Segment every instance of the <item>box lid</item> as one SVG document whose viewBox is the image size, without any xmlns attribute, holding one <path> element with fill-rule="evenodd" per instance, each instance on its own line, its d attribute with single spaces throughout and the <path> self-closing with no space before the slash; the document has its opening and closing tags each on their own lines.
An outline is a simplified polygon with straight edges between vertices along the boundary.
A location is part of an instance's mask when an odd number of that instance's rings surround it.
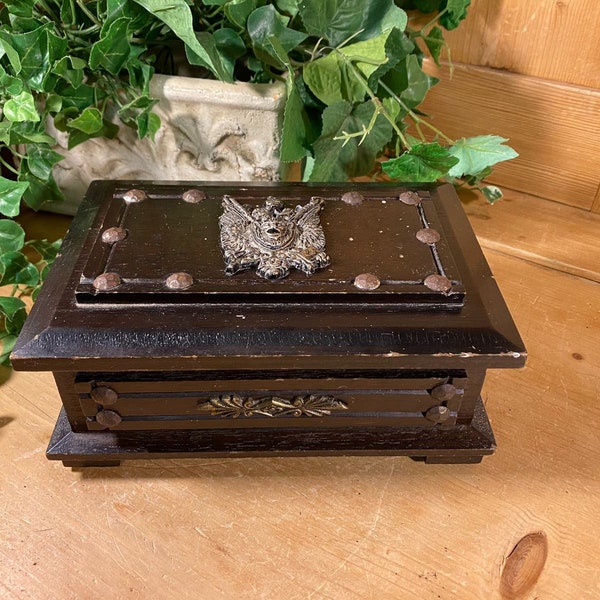
<svg viewBox="0 0 600 600">
<path fill-rule="evenodd" d="M 464 304 L 465 291 L 452 251 L 444 235 L 444 226 L 427 190 L 401 191 L 375 187 L 341 193 L 339 188 L 313 190 L 295 187 L 265 188 L 256 187 L 212 188 L 197 185 L 183 192 L 173 188 L 147 188 L 117 189 L 104 199 L 99 211 L 101 216 L 88 236 L 89 254 L 75 292 L 77 303 L 145 304 L 212 303 L 299 303 L 326 304 L 339 301 L 347 305 L 389 303 L 406 311 L 458 309 Z"/>
<path fill-rule="evenodd" d="M 451 185 L 410 187 L 387 184 L 341 184 L 337 185 L 122 182 L 94 182 L 90 188 L 12 356 L 16 368 L 66 370 L 85 365 L 86 369 L 179 368 L 213 368 L 212 360 L 252 364 L 276 358 L 283 369 L 292 364 L 319 367 L 344 360 L 358 367 L 381 355 L 401 363 L 407 355 L 420 355 L 422 364 L 439 364 L 456 355 L 493 358 L 496 366 L 520 366 L 525 350 Z"/>
</svg>

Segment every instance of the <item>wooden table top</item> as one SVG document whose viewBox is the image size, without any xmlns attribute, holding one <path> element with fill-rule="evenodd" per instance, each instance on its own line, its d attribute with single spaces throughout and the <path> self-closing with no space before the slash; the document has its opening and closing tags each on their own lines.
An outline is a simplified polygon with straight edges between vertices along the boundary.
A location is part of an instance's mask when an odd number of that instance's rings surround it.
<svg viewBox="0 0 600 600">
<path fill-rule="evenodd" d="M 597 251 L 600 216 L 510 192 L 507 199 L 490 208 L 482 202 L 469 203 L 467 210 L 530 354 L 525 369 L 489 371 L 482 395 L 499 445 L 496 454 L 477 465 L 428 465 L 397 457 L 278 458 L 130 461 L 117 468 L 71 470 L 45 459 L 44 453 L 61 404 L 50 373 L 13 373 L 3 369 L 0 390 L 0 505 L 2 509 L 0 544 L 0 598 L 55 599 L 313 599 L 389 599 L 600 598 L 600 434 L 600 262 Z"/>
</svg>

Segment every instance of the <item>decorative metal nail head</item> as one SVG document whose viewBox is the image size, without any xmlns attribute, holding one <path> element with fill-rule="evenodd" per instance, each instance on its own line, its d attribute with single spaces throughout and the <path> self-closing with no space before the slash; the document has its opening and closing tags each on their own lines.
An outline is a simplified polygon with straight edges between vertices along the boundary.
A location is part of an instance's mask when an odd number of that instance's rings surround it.
<svg viewBox="0 0 600 600">
<path fill-rule="evenodd" d="M 171 275 L 166 279 L 166 285 L 169 289 L 176 290 L 184 290 L 189 288 L 193 284 L 193 280 L 192 276 L 187 273 L 183 272 L 179 272 Z"/>
<path fill-rule="evenodd" d="M 425 286 L 434 291 L 443 292 L 448 292 L 452 288 L 452 284 L 450 280 L 446 277 L 442 275 L 435 274 L 431 274 L 425 278 L 424 283 Z"/>
<path fill-rule="evenodd" d="M 102 234 L 101 238 L 103 242 L 109 244 L 113 244 L 123 240 L 127 237 L 127 232 L 125 229 L 118 227 L 112 227 L 105 230 Z"/>
<path fill-rule="evenodd" d="M 374 290 L 380 287 L 381 283 L 379 279 L 376 275 L 369 273 L 364 273 L 355 277 L 354 282 L 354 286 L 361 290 L 370 291 Z"/>
<path fill-rule="evenodd" d="M 138 203 L 143 201 L 147 199 L 147 194 L 143 190 L 137 189 L 132 189 L 128 191 L 123 195 L 123 200 L 128 203 Z"/>
<path fill-rule="evenodd" d="M 411 205 L 416 206 L 420 204 L 422 199 L 420 197 L 416 192 L 411 191 L 402 192 L 399 196 L 399 200 L 407 205 Z"/>
<path fill-rule="evenodd" d="M 354 190 L 343 193 L 341 200 L 347 204 L 354 206 L 360 205 L 364 200 L 364 196 L 360 192 Z"/>
<path fill-rule="evenodd" d="M 196 189 L 190 189 L 183 193 L 182 198 L 186 203 L 196 204 L 204 201 L 207 197 L 206 193 L 200 190 Z"/>
<path fill-rule="evenodd" d="M 116 273 L 112 272 L 107 272 L 98 276 L 94 279 L 93 286 L 96 290 L 101 291 L 108 291 L 116 288 L 121 284 L 121 280 L 120 276 Z"/>
<path fill-rule="evenodd" d="M 425 228 L 420 230 L 416 233 L 416 238 L 421 242 L 427 244 L 432 245 L 440 241 L 441 235 L 435 229 L 429 228 Z"/>
</svg>

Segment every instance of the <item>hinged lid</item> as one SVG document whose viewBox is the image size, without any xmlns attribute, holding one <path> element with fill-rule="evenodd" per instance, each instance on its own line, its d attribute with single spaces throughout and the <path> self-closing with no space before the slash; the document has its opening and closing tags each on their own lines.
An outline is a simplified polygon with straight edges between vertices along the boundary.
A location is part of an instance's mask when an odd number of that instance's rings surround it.
<svg viewBox="0 0 600 600">
<path fill-rule="evenodd" d="M 206 186 L 198 185 L 187 189 L 175 186 L 121 188 L 105 199 L 89 237 L 90 251 L 75 293 L 79 304 L 226 303 L 299 303 L 392 304 L 407 310 L 459 309 L 464 303 L 465 293 L 460 274 L 445 235 L 446 228 L 427 190 L 411 191 L 396 187 L 339 188 L 316 188 L 293 186 L 266 187 Z M 279 234 L 277 218 L 301 221 L 309 210 L 325 238 L 324 258 L 311 264 L 310 259 L 317 251 L 283 239 L 283 259 L 266 242 L 245 250 L 235 237 L 243 237 L 244 220 L 252 228 L 267 212 L 270 205 L 272 231 Z M 233 219 L 221 218 L 228 204 L 237 206 L 240 216 L 233 214 L 234 225 L 230 251 L 242 262 L 249 256 L 259 262 L 275 264 L 285 276 L 275 280 L 260 277 L 255 266 L 234 274 L 227 274 L 224 253 L 223 228 Z M 299 236 L 314 237 L 315 231 L 302 232 L 302 222 L 293 224 Z M 315 272 L 308 275 L 299 268 L 304 264 Z"/>
<path fill-rule="evenodd" d="M 406 187 L 390 184 L 256 184 L 124 182 L 93 182 L 10 357 L 16 368 L 99 371 L 210 369 L 365 369 L 520 366 L 525 360 L 522 342 L 452 186 Z M 299 230 L 309 224 L 296 245 L 287 245 L 288 230 L 281 224 L 272 225 L 275 232 L 239 234 L 248 241 L 257 234 L 259 254 L 276 238 L 290 251 L 289 276 L 272 281 L 257 276 L 258 256 L 235 244 L 236 235 L 222 240 L 219 225 L 225 195 L 243 207 L 242 222 L 277 213 L 288 216 Z M 228 264 L 234 272 L 238 263 L 251 269 L 227 276 Z M 265 272 L 281 274 L 267 256 Z M 231 259 L 227 265 L 220 246 L 224 245 Z"/>
</svg>

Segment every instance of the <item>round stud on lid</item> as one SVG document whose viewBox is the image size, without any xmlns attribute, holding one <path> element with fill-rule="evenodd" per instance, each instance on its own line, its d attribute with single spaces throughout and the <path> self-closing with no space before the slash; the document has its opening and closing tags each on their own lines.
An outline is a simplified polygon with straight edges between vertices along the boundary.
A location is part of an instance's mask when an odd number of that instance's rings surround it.
<svg viewBox="0 0 600 600">
<path fill-rule="evenodd" d="M 196 204 L 204 201 L 207 197 L 206 193 L 200 190 L 196 189 L 190 189 L 183 193 L 182 198 L 186 203 Z"/>
<path fill-rule="evenodd" d="M 112 272 L 107 272 L 98 276 L 94 279 L 93 286 L 96 290 L 101 291 L 108 291 L 117 288 L 121 284 L 121 280 L 120 276 L 116 273 Z"/>
<path fill-rule="evenodd" d="M 187 273 L 183 272 L 178 272 L 169 276 L 166 280 L 166 285 L 169 289 L 174 290 L 184 290 L 189 288 L 193 284 L 193 280 L 192 276 Z"/>
<path fill-rule="evenodd" d="M 421 202 L 421 197 L 415 192 L 411 191 L 402 192 L 399 196 L 399 200 L 408 205 L 418 206 Z"/>
<path fill-rule="evenodd" d="M 364 197 L 359 191 L 354 190 L 343 193 L 341 200 L 347 204 L 354 206 L 360 205 L 364 201 Z"/>
<path fill-rule="evenodd" d="M 369 273 L 364 273 L 355 277 L 354 282 L 354 286 L 361 290 L 370 291 L 377 289 L 381 284 L 380 280 L 376 275 Z"/>
<path fill-rule="evenodd" d="M 439 233 L 435 229 L 429 228 L 424 228 L 417 231 L 416 236 L 417 240 L 425 244 L 432 245 L 440 241 L 441 237 Z"/>
<path fill-rule="evenodd" d="M 113 244 L 123 240 L 127 237 L 127 231 L 120 227 L 110 227 L 103 232 L 101 238 L 103 242 L 109 244 Z"/>
<path fill-rule="evenodd" d="M 451 290 L 452 284 L 450 280 L 446 277 L 442 275 L 435 274 L 431 274 L 425 278 L 424 283 L 425 286 L 434 291 L 441 292 L 447 292 Z"/>
<path fill-rule="evenodd" d="M 147 199 L 147 194 L 143 190 L 137 189 L 132 189 L 128 191 L 123 195 L 123 200 L 128 203 L 138 203 L 143 201 Z"/>
</svg>

